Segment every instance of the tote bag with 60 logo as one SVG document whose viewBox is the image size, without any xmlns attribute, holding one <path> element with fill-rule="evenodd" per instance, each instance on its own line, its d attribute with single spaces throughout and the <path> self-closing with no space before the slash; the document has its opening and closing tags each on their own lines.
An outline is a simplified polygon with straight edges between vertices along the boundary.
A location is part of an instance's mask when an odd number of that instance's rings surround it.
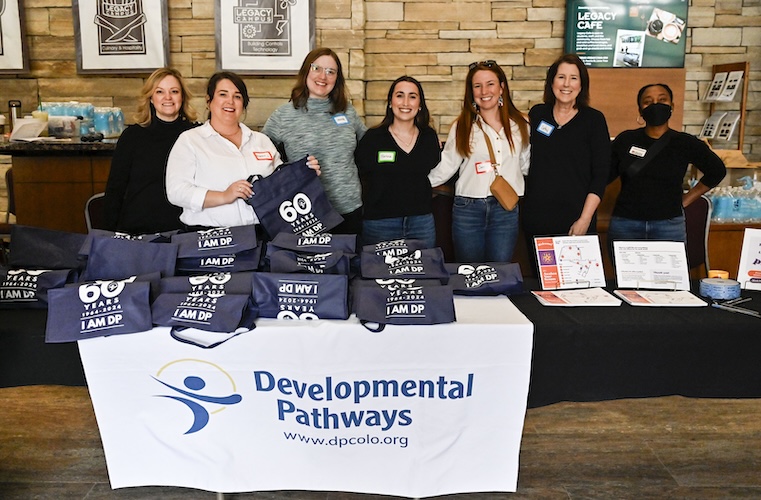
<svg viewBox="0 0 761 500">
<path fill-rule="evenodd" d="M 130 279 L 124 280 L 95 281 L 48 291 L 48 318 L 46 330 L 46 342 L 50 343 L 78 341 L 95 337 L 119 334 L 135 333 L 152 329 L 149 295 L 150 287 L 149 282 L 140 282 Z"/>
<path fill-rule="evenodd" d="M 265 230 L 272 237 L 282 232 L 309 236 L 326 232 L 341 223 L 343 219 L 330 204 L 318 176 L 307 166 L 306 157 L 299 161 L 283 165 L 267 177 L 254 176 L 248 180 L 252 181 L 253 196 L 246 201 L 251 205 Z"/>
</svg>

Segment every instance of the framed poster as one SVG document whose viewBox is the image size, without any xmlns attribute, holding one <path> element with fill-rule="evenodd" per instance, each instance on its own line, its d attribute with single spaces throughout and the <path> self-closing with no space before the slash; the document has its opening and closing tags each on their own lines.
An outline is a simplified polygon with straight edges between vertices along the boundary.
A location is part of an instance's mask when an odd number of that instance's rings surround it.
<svg viewBox="0 0 761 500">
<path fill-rule="evenodd" d="M 684 68 L 688 4 L 688 0 L 567 0 L 565 47 L 566 52 L 576 53 L 588 67 L 608 68 L 613 67 L 628 68 L 655 67 Z"/>
<path fill-rule="evenodd" d="M 167 22 L 167 0 L 73 0 L 73 9 L 78 73 L 146 73 L 167 65 L 169 48 Z"/>
<path fill-rule="evenodd" d="M 28 53 L 24 33 L 24 25 L 23 12 L 20 7 L 19 0 L 0 0 L 0 73 L 25 73 L 29 71 Z"/>
<path fill-rule="evenodd" d="M 308 52 L 314 48 L 315 40 L 314 0 L 216 0 L 215 6 L 217 62 L 218 69 L 246 74 L 296 74 Z"/>
</svg>

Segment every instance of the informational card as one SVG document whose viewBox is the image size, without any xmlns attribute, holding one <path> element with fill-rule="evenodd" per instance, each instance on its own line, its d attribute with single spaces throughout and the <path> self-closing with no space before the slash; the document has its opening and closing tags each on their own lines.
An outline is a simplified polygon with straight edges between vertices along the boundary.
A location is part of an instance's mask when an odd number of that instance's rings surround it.
<svg viewBox="0 0 761 500">
<path fill-rule="evenodd" d="M 738 273 L 738 279 L 743 289 L 761 290 L 761 229 L 746 228 L 744 234 L 743 242 Z"/>
<path fill-rule="evenodd" d="M 605 287 L 605 278 L 599 239 L 598 235 L 587 235 L 585 236 L 539 237 L 534 238 L 540 281 L 543 290 L 555 289 Z"/>
<path fill-rule="evenodd" d="M 730 71 L 724 84 L 720 94 L 716 98 L 717 101 L 733 101 L 738 89 L 741 86 L 744 70 Z"/>
<path fill-rule="evenodd" d="M 532 291 L 532 293 L 539 301 L 542 305 L 549 306 L 563 306 L 567 307 L 580 306 L 620 306 L 621 300 L 615 297 L 601 288 L 600 287 L 586 289 L 549 291 Z"/>
<path fill-rule="evenodd" d="M 690 292 L 683 290 L 616 290 L 614 293 L 630 304 L 634 306 L 667 307 L 703 307 L 708 305 L 707 303 Z"/>
<path fill-rule="evenodd" d="M 681 242 L 647 240 L 649 241 L 615 241 L 613 244 L 617 284 L 619 288 L 640 288 L 678 290 L 690 290 L 690 283 L 685 244 Z"/>
<path fill-rule="evenodd" d="M 715 111 L 705 122 L 700 135 L 701 138 L 714 138 L 723 120 L 727 113 L 723 111 Z"/>
</svg>

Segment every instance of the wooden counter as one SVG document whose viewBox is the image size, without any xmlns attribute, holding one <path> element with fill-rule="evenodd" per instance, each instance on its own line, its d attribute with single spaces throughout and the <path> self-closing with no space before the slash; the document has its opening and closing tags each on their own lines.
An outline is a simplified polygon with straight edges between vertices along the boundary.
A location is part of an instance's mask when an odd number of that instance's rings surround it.
<svg viewBox="0 0 761 500">
<path fill-rule="evenodd" d="M 115 143 L 84 143 L 74 141 L 50 143 L 10 143 L 0 145 L 0 154 L 11 155 L 13 172 L 17 224 L 41 227 L 72 232 L 86 233 L 84 210 L 86 201 L 94 194 L 105 190 Z"/>
</svg>

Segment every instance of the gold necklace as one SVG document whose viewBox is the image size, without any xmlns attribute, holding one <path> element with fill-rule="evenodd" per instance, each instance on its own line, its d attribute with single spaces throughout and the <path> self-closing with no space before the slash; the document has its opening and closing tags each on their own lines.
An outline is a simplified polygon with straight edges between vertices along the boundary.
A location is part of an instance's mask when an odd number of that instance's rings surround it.
<svg viewBox="0 0 761 500">
<path fill-rule="evenodd" d="M 393 137 L 403 144 L 406 148 L 410 147 L 417 136 L 418 131 L 417 127 L 415 127 L 408 141 L 405 141 L 398 135 L 389 126 L 389 131 L 390 131 Z"/>
</svg>

